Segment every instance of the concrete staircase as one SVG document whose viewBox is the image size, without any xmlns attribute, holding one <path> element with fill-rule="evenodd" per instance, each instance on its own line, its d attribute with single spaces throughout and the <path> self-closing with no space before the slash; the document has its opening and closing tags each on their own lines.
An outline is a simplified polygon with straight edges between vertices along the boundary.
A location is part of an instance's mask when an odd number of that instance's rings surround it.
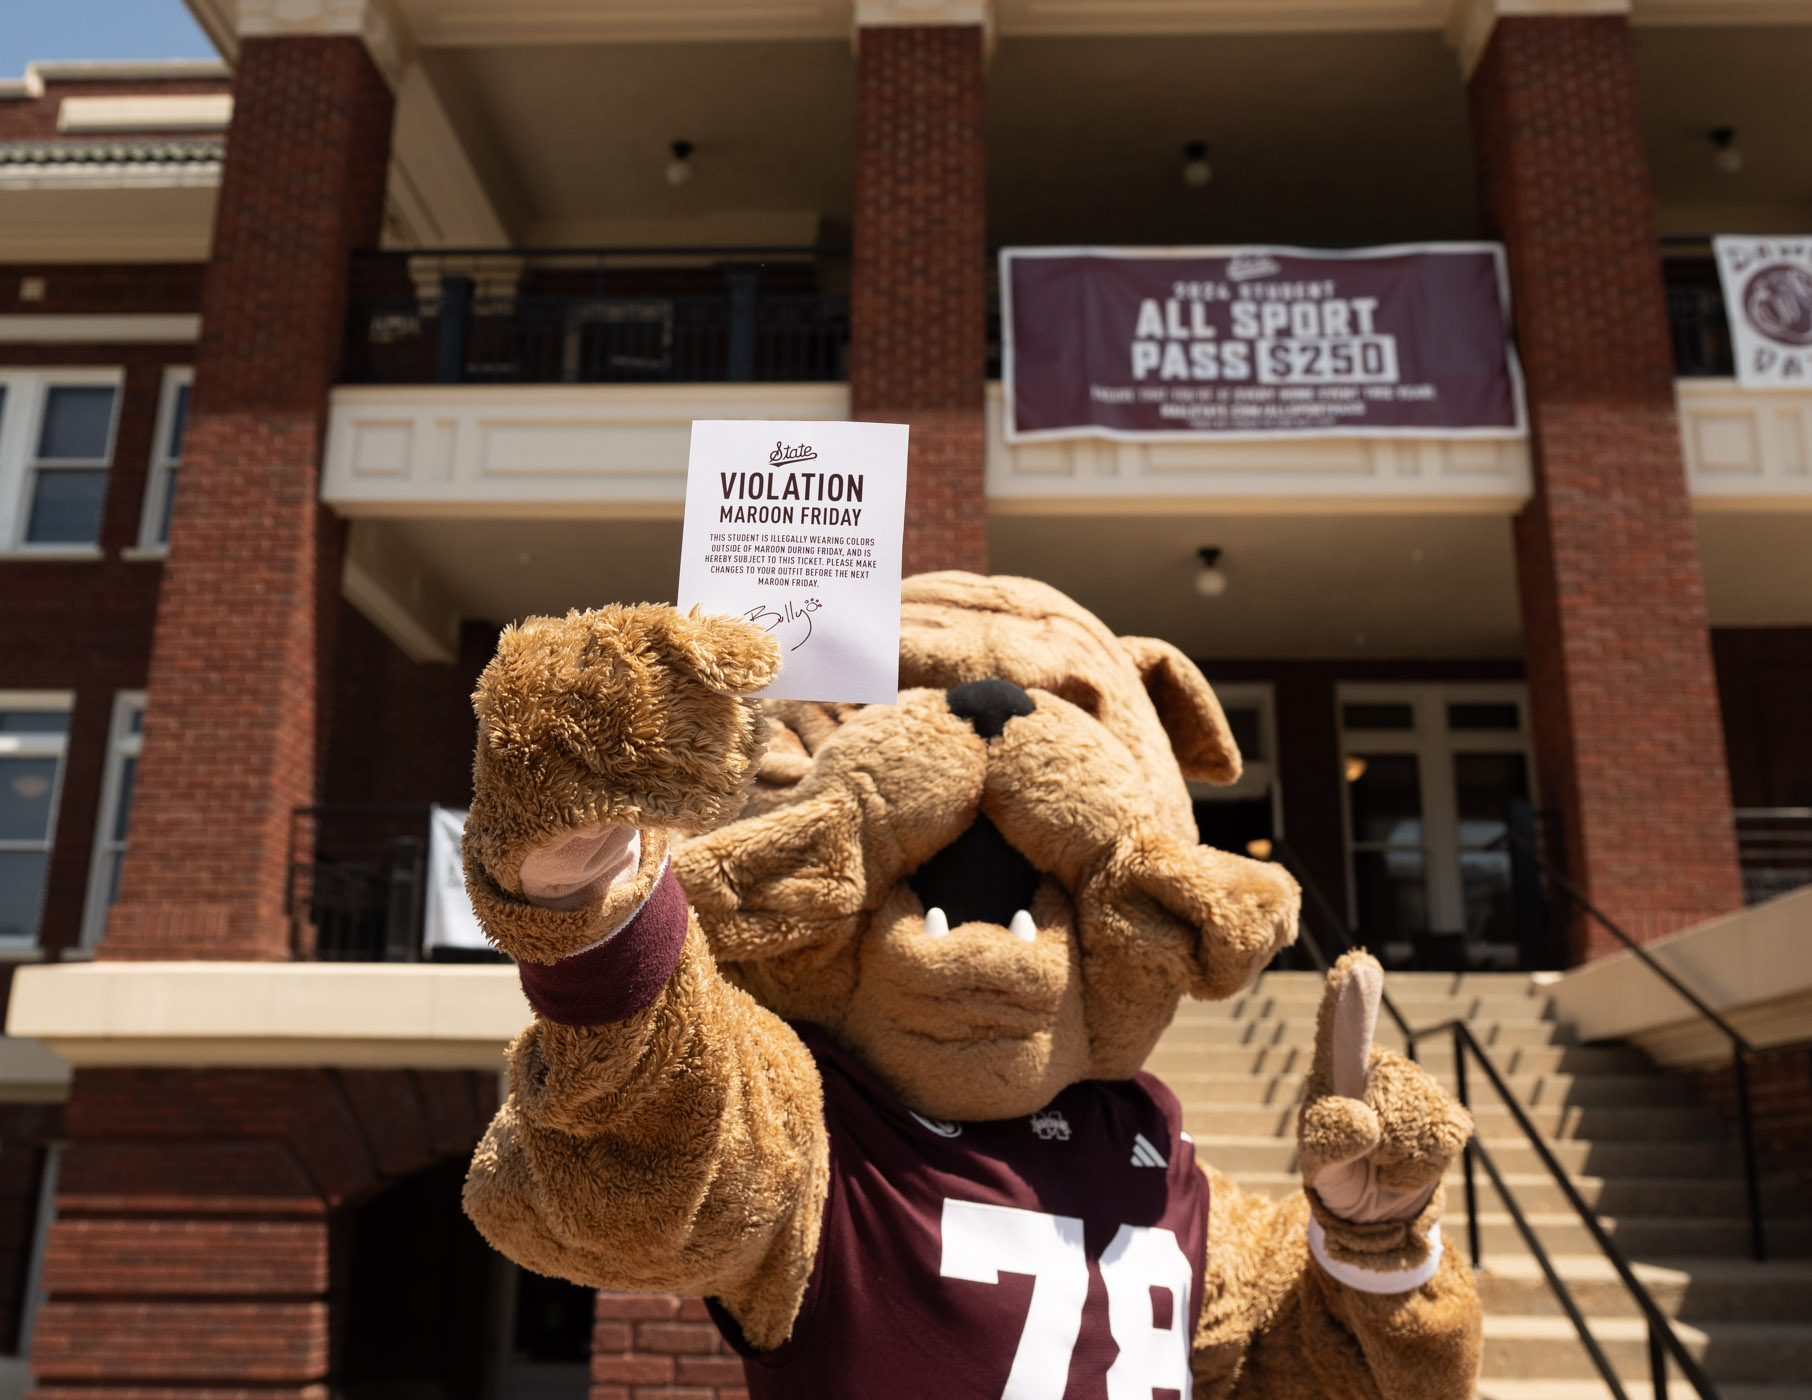
<svg viewBox="0 0 1812 1400">
<path fill-rule="evenodd" d="M 1716 1114 L 1693 1103 L 1686 1086 L 1627 1047 L 1579 1046 L 1551 1019 L 1541 984 L 1525 974 L 1398 974 L 1386 986 L 1412 1026 L 1425 1028 L 1463 1015 L 1594 1209 L 1727 1400 L 1812 1400 L 1812 1216 L 1783 1182 L 1768 1184 L 1770 1263 L 1751 1262 L 1738 1151 Z M 1186 1002 L 1148 1063 L 1178 1094 L 1201 1158 L 1233 1174 L 1246 1189 L 1282 1195 L 1298 1188 L 1294 1143 L 1297 1106 L 1310 1054 L 1322 979 L 1311 973 L 1270 973 L 1247 993 L 1216 1005 Z M 1477 1180 L 1484 1266 L 1478 1278 L 1486 1312 L 1481 1396 L 1489 1400 L 1608 1400 L 1610 1394 L 1481 1168 Z M 1639 1310 L 1481 1074 L 1469 1075 L 1478 1131 L 1634 1400 L 1650 1400 L 1646 1328 Z M 1450 1249 L 1467 1249 L 1465 1199 L 1457 1163 L 1448 1182 L 1443 1233 Z M 1421 1061 L 1451 1091 L 1455 1087 L 1450 1038 L 1424 1042 Z M 1401 1037 L 1381 1014 L 1379 1042 L 1401 1049 Z M 1676 1368 L 1669 1396 L 1693 1395 Z"/>
</svg>

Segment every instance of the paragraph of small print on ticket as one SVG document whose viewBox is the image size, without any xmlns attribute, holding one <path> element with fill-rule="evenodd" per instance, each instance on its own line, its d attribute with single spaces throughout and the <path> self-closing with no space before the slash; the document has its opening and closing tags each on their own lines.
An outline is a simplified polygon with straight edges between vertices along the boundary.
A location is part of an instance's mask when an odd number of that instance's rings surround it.
<svg viewBox="0 0 1812 1400">
<path fill-rule="evenodd" d="M 693 422 L 677 603 L 680 609 L 741 617 L 767 630 L 780 645 L 783 664 L 777 679 L 760 693 L 764 698 L 889 704 L 897 701 L 902 538 L 907 466 L 908 426 L 865 422 L 712 420 Z"/>
</svg>

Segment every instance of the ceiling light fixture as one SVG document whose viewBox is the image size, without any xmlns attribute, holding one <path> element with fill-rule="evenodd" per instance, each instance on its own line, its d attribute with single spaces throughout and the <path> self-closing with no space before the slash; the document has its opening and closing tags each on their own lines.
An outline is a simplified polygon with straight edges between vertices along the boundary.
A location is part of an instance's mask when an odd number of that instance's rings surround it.
<svg viewBox="0 0 1812 1400">
<path fill-rule="evenodd" d="M 683 140 L 675 140 L 670 145 L 671 157 L 665 168 L 665 177 L 668 184 L 676 188 L 685 184 L 691 179 L 693 172 L 691 157 L 695 148 L 691 141 Z"/>
<path fill-rule="evenodd" d="M 1212 168 L 1208 160 L 1208 143 L 1202 140 L 1191 140 L 1183 146 L 1184 162 L 1181 168 L 1181 177 L 1185 185 L 1198 188 L 1208 185 L 1212 178 Z"/>
<path fill-rule="evenodd" d="M 1743 169 L 1744 155 L 1735 143 L 1736 134 L 1734 127 L 1724 126 L 1709 131 L 1708 138 L 1714 149 L 1712 160 L 1715 168 L 1727 175 L 1735 175 Z"/>
<path fill-rule="evenodd" d="M 1227 577 L 1218 565 L 1223 551 L 1218 547 L 1203 547 L 1197 551 L 1201 566 L 1195 575 L 1194 588 L 1198 595 L 1204 598 L 1219 598 L 1227 591 Z"/>
</svg>

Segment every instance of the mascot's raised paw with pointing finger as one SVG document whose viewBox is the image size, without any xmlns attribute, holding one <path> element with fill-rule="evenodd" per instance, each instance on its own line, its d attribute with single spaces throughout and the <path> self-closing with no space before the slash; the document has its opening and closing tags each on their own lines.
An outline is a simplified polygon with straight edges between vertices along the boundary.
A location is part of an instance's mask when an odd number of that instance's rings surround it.
<svg viewBox="0 0 1812 1400">
<path fill-rule="evenodd" d="M 596 1287 L 701 1294 L 745 1362 L 751 1396 L 1078 1400 L 1207 1396 L 1461 1400 L 1474 1394 L 1481 1323 L 1470 1271 L 1439 1239 L 1440 1181 L 1471 1123 L 1415 1065 L 1370 1045 L 1382 979 L 1375 961 L 1351 954 L 1330 975 L 1298 1129 L 1305 1191 L 1280 1203 L 1244 1194 L 1195 1155 L 1173 1094 L 1140 1068 L 1184 995 L 1220 999 L 1242 988 L 1295 933 L 1298 890 L 1279 869 L 1199 845 L 1184 778 L 1231 782 L 1240 760 L 1218 703 L 1197 668 L 1168 643 L 1117 636 L 1060 593 L 1031 581 L 942 572 L 905 580 L 899 704 L 871 707 L 749 701 L 779 667 L 772 642 L 747 624 L 644 605 L 532 621 L 506 632 L 479 685 L 476 794 L 466 834 L 467 884 L 491 937 L 516 958 L 536 1020 L 510 1049 L 510 1094 L 473 1160 L 465 1206 L 487 1238 L 527 1268 Z"/>
</svg>

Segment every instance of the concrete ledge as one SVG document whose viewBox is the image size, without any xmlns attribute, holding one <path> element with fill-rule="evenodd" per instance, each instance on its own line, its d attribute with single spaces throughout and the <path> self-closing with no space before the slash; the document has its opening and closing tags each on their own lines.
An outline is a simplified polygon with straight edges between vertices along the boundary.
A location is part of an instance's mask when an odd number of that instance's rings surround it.
<svg viewBox="0 0 1812 1400">
<path fill-rule="evenodd" d="M 1807 887 L 1646 945 L 1652 955 L 1759 1047 L 1812 1037 L 1812 889 Z M 1567 973 L 1551 986 L 1555 1015 L 1587 1040 L 1627 1038 L 1667 1067 L 1700 1067 L 1729 1061 L 1729 1040 L 1632 954 L 1622 953 Z"/>
<path fill-rule="evenodd" d="M 58 1103 L 67 1099 L 71 1075 L 71 1067 L 48 1046 L 38 1040 L 0 1035 L 0 1103 Z"/>
<path fill-rule="evenodd" d="M 71 1066 L 300 1066 L 501 1070 L 505 1045 L 532 1019 L 513 967 L 449 965 L 98 962 L 24 967 L 15 974 L 7 1020 L 8 1035 L 39 1039 Z"/>
</svg>

